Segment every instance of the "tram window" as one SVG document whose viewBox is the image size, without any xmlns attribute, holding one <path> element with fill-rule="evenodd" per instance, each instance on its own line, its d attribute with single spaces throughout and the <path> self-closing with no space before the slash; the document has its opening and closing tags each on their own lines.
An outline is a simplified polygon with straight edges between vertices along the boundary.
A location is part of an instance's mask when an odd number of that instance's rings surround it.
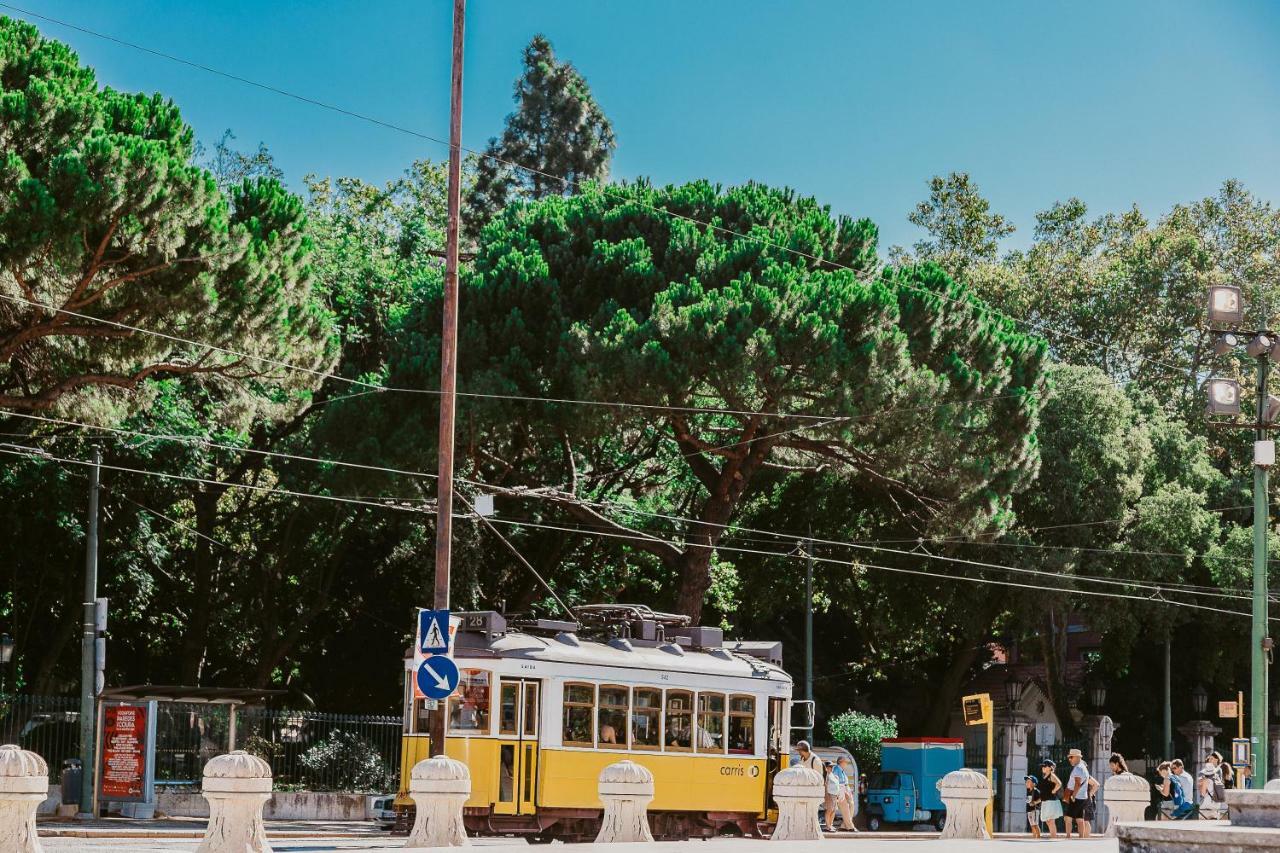
<svg viewBox="0 0 1280 853">
<path fill-rule="evenodd" d="M 598 746 L 602 748 L 627 748 L 627 721 L 629 714 L 629 689 L 624 687 L 602 686 L 599 690 L 599 717 Z"/>
<path fill-rule="evenodd" d="M 751 696 L 734 695 L 730 698 L 728 726 L 728 752 L 735 754 L 753 754 L 755 749 L 754 730 L 755 699 Z"/>
<path fill-rule="evenodd" d="M 667 751 L 692 751 L 692 735 L 693 723 L 692 716 L 693 696 L 691 692 L 683 691 L 668 691 L 666 695 L 665 734 Z"/>
<path fill-rule="evenodd" d="M 517 718 L 519 683 L 503 681 L 500 688 L 500 708 L 499 731 L 500 735 L 517 735 Z"/>
<path fill-rule="evenodd" d="M 523 734 L 527 737 L 536 737 L 538 733 L 538 691 L 539 687 L 537 682 L 525 681 L 524 689 Z"/>
<path fill-rule="evenodd" d="M 564 707 L 563 744 L 573 746 L 594 746 L 594 719 L 595 691 L 594 685 L 586 684 L 566 684 L 564 690 Z"/>
<path fill-rule="evenodd" d="M 634 689 L 634 705 L 632 715 L 632 747 L 636 749 L 649 749 L 656 750 L 661 747 L 660 720 L 662 705 L 662 693 L 659 689 L 638 688 Z"/>
<path fill-rule="evenodd" d="M 698 751 L 703 752 L 723 753 L 725 749 L 725 698 L 724 694 L 698 693 Z"/>
<path fill-rule="evenodd" d="M 491 675 L 488 671 L 476 669 L 462 669 L 458 687 L 448 700 L 450 732 L 489 734 L 490 691 Z"/>
</svg>

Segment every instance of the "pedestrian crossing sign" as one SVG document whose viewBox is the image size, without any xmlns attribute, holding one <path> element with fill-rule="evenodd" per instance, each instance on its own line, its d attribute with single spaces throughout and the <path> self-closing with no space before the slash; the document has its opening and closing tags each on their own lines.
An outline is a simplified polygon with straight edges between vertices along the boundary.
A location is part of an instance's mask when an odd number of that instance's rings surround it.
<svg viewBox="0 0 1280 853">
<path fill-rule="evenodd" d="M 449 652 L 450 622 L 448 610 L 433 610 L 421 609 L 419 615 L 417 637 L 417 648 L 420 655 L 444 655 Z"/>
</svg>

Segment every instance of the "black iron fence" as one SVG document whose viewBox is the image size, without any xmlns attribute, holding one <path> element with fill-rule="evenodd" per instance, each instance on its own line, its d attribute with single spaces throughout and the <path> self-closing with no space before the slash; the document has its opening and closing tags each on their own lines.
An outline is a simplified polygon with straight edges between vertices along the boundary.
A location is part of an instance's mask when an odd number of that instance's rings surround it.
<svg viewBox="0 0 1280 853">
<path fill-rule="evenodd" d="M 10 695 L 0 697 L 0 743 L 15 744 L 41 755 L 48 764 L 51 781 L 59 780 L 63 761 L 78 758 L 80 739 L 79 725 L 80 717 L 80 705 L 78 697 L 61 697 Z"/>
<path fill-rule="evenodd" d="M 235 721 L 235 746 L 260 756 L 271 765 L 276 790 L 383 792 L 395 790 L 400 769 L 402 721 L 398 716 L 341 714 L 259 708 L 238 708 Z M 155 777 L 158 784 L 179 787 L 199 787 L 205 762 L 231 748 L 231 709 L 224 705 L 161 702 L 156 705 Z M 15 743 L 46 758 L 52 779 L 57 780 L 64 760 L 78 757 L 80 746 L 78 697 L 0 696 L 0 743 Z"/>
</svg>

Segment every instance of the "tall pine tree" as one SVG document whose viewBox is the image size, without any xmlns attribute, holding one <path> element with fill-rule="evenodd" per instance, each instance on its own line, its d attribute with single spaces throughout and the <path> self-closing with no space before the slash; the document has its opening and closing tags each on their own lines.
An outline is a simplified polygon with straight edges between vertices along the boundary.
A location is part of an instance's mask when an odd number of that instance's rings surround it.
<svg viewBox="0 0 1280 853">
<path fill-rule="evenodd" d="M 501 138 L 491 138 L 478 166 L 475 186 L 468 197 L 465 221 L 470 234 L 475 234 L 514 197 L 533 199 L 572 194 L 578 181 L 605 181 L 616 141 L 611 124 L 592 96 L 586 82 L 571 63 L 558 61 L 549 40 L 537 34 L 524 51 L 524 73 L 516 82 L 513 95 L 518 108 L 506 118 L 506 128 Z"/>
</svg>

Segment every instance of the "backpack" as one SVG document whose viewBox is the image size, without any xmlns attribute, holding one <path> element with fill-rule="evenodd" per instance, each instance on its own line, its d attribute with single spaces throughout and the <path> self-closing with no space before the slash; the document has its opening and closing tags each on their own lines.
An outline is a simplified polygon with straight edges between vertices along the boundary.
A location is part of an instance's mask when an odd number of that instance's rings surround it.
<svg viewBox="0 0 1280 853">
<path fill-rule="evenodd" d="M 1170 776 L 1170 791 L 1175 809 L 1186 804 L 1186 798 L 1182 786 L 1176 777 Z"/>
</svg>

